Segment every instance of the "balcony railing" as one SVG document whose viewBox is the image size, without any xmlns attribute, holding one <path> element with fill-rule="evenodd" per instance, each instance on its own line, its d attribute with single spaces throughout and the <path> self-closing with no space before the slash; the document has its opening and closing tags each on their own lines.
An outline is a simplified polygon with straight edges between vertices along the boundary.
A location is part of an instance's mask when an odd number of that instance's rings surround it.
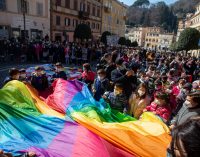
<svg viewBox="0 0 200 157">
<path fill-rule="evenodd" d="M 108 13 L 112 12 L 111 11 L 111 8 L 107 6 L 104 6 L 104 11 Z"/>
<path fill-rule="evenodd" d="M 79 11 L 79 18 L 85 20 L 87 20 L 89 17 L 89 13 L 85 11 Z"/>
<path fill-rule="evenodd" d="M 125 16 L 127 15 L 123 16 L 123 18 L 126 22 L 127 19 L 127 16 Z"/>
</svg>

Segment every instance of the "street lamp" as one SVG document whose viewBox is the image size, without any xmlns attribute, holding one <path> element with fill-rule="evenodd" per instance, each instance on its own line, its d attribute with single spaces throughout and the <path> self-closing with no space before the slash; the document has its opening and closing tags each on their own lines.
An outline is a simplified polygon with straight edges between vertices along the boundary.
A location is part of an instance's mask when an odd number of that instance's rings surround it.
<svg viewBox="0 0 200 157">
<path fill-rule="evenodd" d="M 23 36 L 25 40 L 26 36 L 26 0 L 22 0 L 22 5 L 23 19 L 24 27 L 24 31 Z"/>
</svg>

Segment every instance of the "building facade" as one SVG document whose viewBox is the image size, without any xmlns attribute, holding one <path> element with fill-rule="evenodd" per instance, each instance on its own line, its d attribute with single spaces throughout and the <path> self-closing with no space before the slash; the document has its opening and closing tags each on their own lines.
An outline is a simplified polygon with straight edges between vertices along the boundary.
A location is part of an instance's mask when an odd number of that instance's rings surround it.
<svg viewBox="0 0 200 157">
<path fill-rule="evenodd" d="M 50 3 L 49 0 L 0 0 L 0 39 L 7 39 L 13 37 L 17 38 L 25 34 L 27 38 L 31 39 L 35 39 L 39 37 L 41 38 L 50 33 L 50 15 L 49 11 L 50 7 Z M 25 27 L 26 31 L 24 31 L 24 20 L 25 22 Z M 23 13 L 25 13 L 25 21 L 24 18 Z"/>
<path fill-rule="evenodd" d="M 126 17 L 127 7 L 126 5 L 122 3 L 117 0 L 103 0 L 102 18 L 102 33 L 106 31 L 108 31 L 115 35 L 119 36 L 120 37 L 124 37 L 125 35 L 125 27 Z"/>
<path fill-rule="evenodd" d="M 129 30 L 126 34 L 126 38 L 127 38 L 133 42 L 137 41 L 138 45 L 142 47 L 144 46 L 145 42 L 145 37 L 147 29 L 146 27 L 134 27 L 130 29 Z"/>
<path fill-rule="evenodd" d="M 101 31 L 102 9 L 102 0 L 52 0 L 51 5 L 51 32 L 51 36 L 52 40 L 59 40 L 64 41 L 62 40 L 74 41 L 74 33 L 75 29 L 78 24 L 84 23 L 89 25 L 92 31 L 93 39 L 97 39 L 100 37 Z"/>
<path fill-rule="evenodd" d="M 195 28 L 200 31 L 200 2 L 196 7 L 196 11 L 194 15 L 193 16 L 190 21 L 191 21 L 191 26 L 189 27 L 194 28 Z"/>
<path fill-rule="evenodd" d="M 159 27 L 147 27 L 146 29 L 145 42 L 144 46 L 146 49 L 155 50 L 159 49 L 159 38 L 160 40 L 159 36 L 162 32 L 163 34 L 163 29 Z"/>
<path fill-rule="evenodd" d="M 189 28 L 191 25 L 191 17 L 194 15 L 191 13 L 189 13 L 185 16 L 187 17 L 184 19 L 179 20 L 178 24 L 178 28 L 176 40 L 177 42 L 179 38 L 181 33 L 184 29 Z"/>
<path fill-rule="evenodd" d="M 163 34 L 159 34 L 159 40 L 158 49 L 161 50 L 166 50 L 164 51 L 169 50 L 170 46 L 171 46 L 175 39 L 175 37 L 173 33 L 161 33 Z"/>
</svg>

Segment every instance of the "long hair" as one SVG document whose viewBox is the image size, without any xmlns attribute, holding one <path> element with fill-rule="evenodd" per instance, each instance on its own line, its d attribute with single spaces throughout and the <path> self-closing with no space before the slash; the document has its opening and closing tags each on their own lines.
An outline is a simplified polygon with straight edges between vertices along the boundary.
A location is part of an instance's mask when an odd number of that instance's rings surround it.
<svg viewBox="0 0 200 157">
<path fill-rule="evenodd" d="M 141 83 L 136 90 L 135 94 L 137 98 L 144 99 L 148 94 L 148 89 L 146 83 Z M 144 95 L 140 97 L 138 91 L 140 88 L 145 88 L 145 94 Z"/>
<path fill-rule="evenodd" d="M 178 150 L 183 157 L 183 153 L 184 154 L 188 157 L 199 157 L 200 153 L 200 116 L 196 116 L 191 118 L 187 121 L 181 125 L 176 127 L 173 131 L 172 134 L 171 148 L 172 156 L 175 157 L 176 157 L 175 152 L 176 151 Z"/>
</svg>

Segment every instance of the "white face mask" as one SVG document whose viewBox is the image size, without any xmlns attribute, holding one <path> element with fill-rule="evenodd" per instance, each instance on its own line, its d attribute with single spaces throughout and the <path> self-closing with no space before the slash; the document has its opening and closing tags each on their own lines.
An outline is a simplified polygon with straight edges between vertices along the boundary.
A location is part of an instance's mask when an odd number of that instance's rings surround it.
<svg viewBox="0 0 200 157">
<path fill-rule="evenodd" d="M 104 78 L 105 77 L 99 76 L 98 75 L 98 80 L 103 80 Z"/>
<path fill-rule="evenodd" d="M 118 70 L 124 70 L 124 68 L 125 67 L 122 66 L 118 67 Z"/>
<path fill-rule="evenodd" d="M 183 85 L 179 84 L 178 88 L 179 86 L 179 89 L 181 89 L 183 88 Z"/>
<path fill-rule="evenodd" d="M 186 100 L 185 103 L 188 107 L 193 107 L 190 101 Z"/>
<path fill-rule="evenodd" d="M 184 94 L 188 94 L 190 92 L 188 90 L 184 89 L 182 89 L 182 90 Z"/>
<path fill-rule="evenodd" d="M 116 96 L 120 94 L 120 92 L 118 90 L 114 89 L 114 95 Z"/>
<path fill-rule="evenodd" d="M 41 72 L 37 72 L 37 75 L 40 76 L 42 75 L 42 70 Z"/>
<path fill-rule="evenodd" d="M 138 90 L 139 97 L 140 96 L 142 96 L 146 93 L 144 91 L 140 90 Z"/>
<path fill-rule="evenodd" d="M 22 78 L 26 78 L 26 74 L 21 74 L 20 77 Z"/>
<path fill-rule="evenodd" d="M 156 99 L 154 101 L 157 105 L 161 105 L 160 101 Z"/>
<path fill-rule="evenodd" d="M 63 69 L 61 68 L 57 68 L 56 71 L 59 72 L 63 71 Z"/>
</svg>

